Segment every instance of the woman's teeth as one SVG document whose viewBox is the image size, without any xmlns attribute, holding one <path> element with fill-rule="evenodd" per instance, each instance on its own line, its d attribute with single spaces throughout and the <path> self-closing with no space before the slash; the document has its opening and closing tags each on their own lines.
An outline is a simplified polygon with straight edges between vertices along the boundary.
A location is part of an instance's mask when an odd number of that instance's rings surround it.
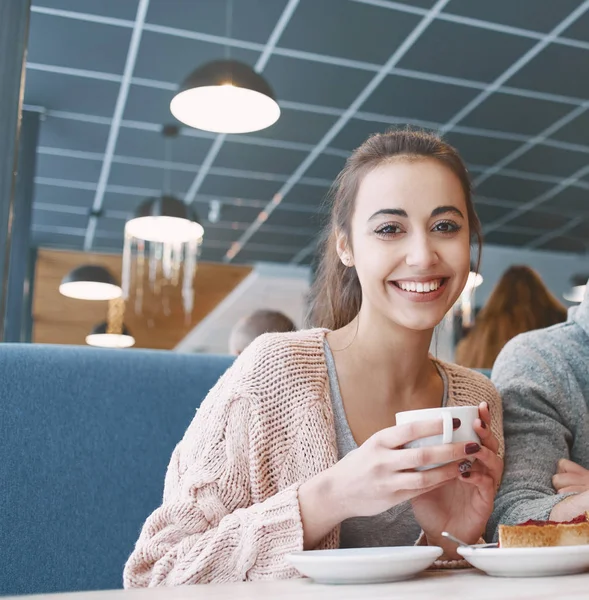
<svg viewBox="0 0 589 600">
<path fill-rule="evenodd" d="M 443 280 L 433 280 L 429 282 L 396 282 L 396 285 L 405 291 L 415 292 L 420 293 L 424 293 L 431 292 L 437 290 L 440 286 Z"/>
</svg>

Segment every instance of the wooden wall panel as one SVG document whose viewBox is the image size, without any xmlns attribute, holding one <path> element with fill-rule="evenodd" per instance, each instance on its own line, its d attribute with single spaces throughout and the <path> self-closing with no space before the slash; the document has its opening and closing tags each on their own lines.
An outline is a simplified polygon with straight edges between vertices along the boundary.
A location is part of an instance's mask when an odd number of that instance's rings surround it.
<svg viewBox="0 0 589 600">
<path fill-rule="evenodd" d="M 64 275 L 76 267 L 88 263 L 104 265 L 119 279 L 121 271 L 121 255 L 98 254 L 40 249 L 37 258 L 33 305 L 33 342 L 42 343 L 85 345 L 85 337 L 95 325 L 106 320 L 108 303 L 66 298 L 59 293 L 59 285 Z M 190 322 L 186 322 L 181 303 L 179 288 L 169 288 L 170 316 L 163 315 L 160 302 L 149 302 L 147 298 L 143 315 L 135 315 L 133 308 L 133 297 L 126 310 L 125 322 L 135 338 L 137 348 L 171 349 L 199 322 L 217 306 L 251 271 L 251 267 L 200 262 L 195 278 L 195 300 Z"/>
</svg>

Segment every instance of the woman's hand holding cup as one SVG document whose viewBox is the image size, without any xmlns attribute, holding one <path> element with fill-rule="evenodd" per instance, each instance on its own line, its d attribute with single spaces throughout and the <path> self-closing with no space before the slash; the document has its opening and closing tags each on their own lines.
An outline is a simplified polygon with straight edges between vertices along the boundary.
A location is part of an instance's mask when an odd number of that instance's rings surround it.
<svg viewBox="0 0 589 600">
<path fill-rule="evenodd" d="M 358 516 L 372 516 L 385 511 L 396 505 L 433 491 L 460 478 L 461 474 L 471 469 L 469 449 L 463 441 L 443 444 L 444 420 L 440 413 L 435 419 L 409 422 L 381 430 L 333 466 L 305 483 L 299 488 L 299 500 L 304 529 L 306 549 L 312 549 L 334 527 L 347 518 Z M 425 444 L 414 447 L 405 447 L 419 440 L 426 440 Z M 455 417 L 451 424 L 457 429 L 462 425 Z M 434 445 L 427 445 L 437 438 L 441 441 Z"/>
</svg>

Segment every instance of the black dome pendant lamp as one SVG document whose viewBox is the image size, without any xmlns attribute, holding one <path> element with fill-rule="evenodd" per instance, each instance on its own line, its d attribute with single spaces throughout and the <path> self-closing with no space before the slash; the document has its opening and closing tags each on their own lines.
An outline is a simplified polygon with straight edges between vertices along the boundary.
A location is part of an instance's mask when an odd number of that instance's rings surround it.
<svg viewBox="0 0 589 600">
<path fill-rule="evenodd" d="M 210 62 L 196 69 L 185 80 L 171 102 L 170 109 L 174 117 L 187 126 L 216 133 L 237 134 L 262 130 L 274 124 L 280 116 L 280 109 L 270 86 L 267 81 L 247 64 L 227 58 Z M 233 3 L 229 0 L 227 11 L 227 37 L 230 37 L 230 27 Z"/>
</svg>

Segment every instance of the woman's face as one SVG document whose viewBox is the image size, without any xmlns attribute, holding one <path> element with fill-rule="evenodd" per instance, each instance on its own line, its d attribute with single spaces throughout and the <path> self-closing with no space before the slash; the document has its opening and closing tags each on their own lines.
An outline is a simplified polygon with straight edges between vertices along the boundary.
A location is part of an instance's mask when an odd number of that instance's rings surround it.
<svg viewBox="0 0 589 600">
<path fill-rule="evenodd" d="M 458 298 L 467 280 L 470 262 L 470 238 L 465 197 L 459 180 L 450 169 L 433 159 L 408 159 L 400 158 L 378 167 L 365 175 L 359 187 L 351 228 L 351 244 L 342 235 L 338 242 L 338 252 L 344 263 L 355 266 L 361 284 L 363 297 L 362 311 L 377 315 L 408 329 L 421 331 L 432 329 L 439 323 Z"/>
</svg>

